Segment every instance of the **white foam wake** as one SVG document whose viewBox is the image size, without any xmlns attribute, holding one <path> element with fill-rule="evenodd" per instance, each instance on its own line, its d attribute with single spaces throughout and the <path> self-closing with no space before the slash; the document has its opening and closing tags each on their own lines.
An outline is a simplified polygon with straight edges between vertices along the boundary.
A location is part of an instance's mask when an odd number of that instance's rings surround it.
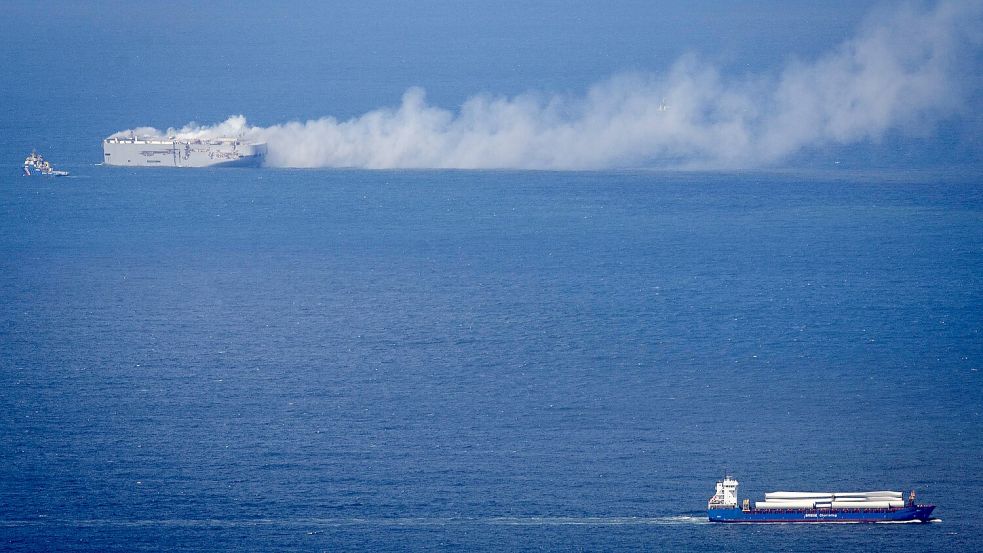
<svg viewBox="0 0 983 553">
<path fill-rule="evenodd" d="M 700 517 L 680 515 L 657 517 L 563 517 L 537 516 L 519 517 L 386 517 L 382 518 L 344 517 L 218 519 L 68 519 L 48 518 L 33 520 L 12 520 L 0 521 L 0 527 L 15 527 L 58 524 L 86 527 L 246 527 L 269 526 L 364 526 L 397 527 L 464 526 L 486 525 L 499 526 L 609 526 L 636 525 L 687 525 L 708 523 L 706 517 Z"/>
</svg>

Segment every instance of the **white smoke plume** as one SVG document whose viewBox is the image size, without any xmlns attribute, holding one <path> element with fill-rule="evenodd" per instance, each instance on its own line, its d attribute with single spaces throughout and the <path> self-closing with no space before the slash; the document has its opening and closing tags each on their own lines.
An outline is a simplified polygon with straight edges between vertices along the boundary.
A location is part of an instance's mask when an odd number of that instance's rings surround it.
<svg viewBox="0 0 983 553">
<path fill-rule="evenodd" d="M 686 56 L 663 75 L 635 74 L 616 76 L 591 87 L 584 96 L 528 94 L 511 97 L 478 95 L 466 100 L 457 112 L 427 104 L 423 89 L 410 88 L 398 107 L 377 109 L 345 122 L 330 117 L 265 127 L 250 127 L 241 114 L 214 126 L 191 125 L 166 133 L 186 137 L 238 136 L 268 143 L 267 165 L 281 167 L 590 169 L 647 166 L 701 168 L 744 168 L 773 164 L 804 150 L 878 140 L 891 131 L 926 133 L 945 118 L 958 117 L 978 91 L 977 65 L 983 36 L 983 0 L 945 1 L 928 6 L 908 4 L 873 13 L 859 35 L 813 61 L 791 60 L 779 74 L 725 78 L 716 68 Z M 153 129 L 143 128 L 116 134 L 161 134 Z"/>
</svg>

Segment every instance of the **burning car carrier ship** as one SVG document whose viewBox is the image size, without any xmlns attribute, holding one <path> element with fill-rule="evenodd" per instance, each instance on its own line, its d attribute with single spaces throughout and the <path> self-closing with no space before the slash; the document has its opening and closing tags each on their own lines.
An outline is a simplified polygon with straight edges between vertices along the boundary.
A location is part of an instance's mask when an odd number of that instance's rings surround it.
<svg viewBox="0 0 983 553">
<path fill-rule="evenodd" d="M 267 152 L 266 144 L 250 142 L 230 137 L 203 139 L 189 139 L 172 136 L 132 136 L 112 136 L 103 140 L 104 164 L 117 166 L 166 167 L 228 167 L 259 166 L 263 163 Z"/>
<path fill-rule="evenodd" d="M 794 522 L 825 523 L 928 522 L 935 505 L 919 505 L 915 503 L 915 491 L 910 492 L 908 499 L 904 501 L 902 492 L 888 491 L 844 492 L 771 492 L 765 494 L 765 501 L 757 501 L 752 509 L 749 500 L 744 498 L 742 505 L 738 507 L 737 488 L 739 483 L 730 476 L 716 483 L 716 494 L 708 501 L 708 517 L 711 522 L 766 523 L 790 523 Z"/>
</svg>

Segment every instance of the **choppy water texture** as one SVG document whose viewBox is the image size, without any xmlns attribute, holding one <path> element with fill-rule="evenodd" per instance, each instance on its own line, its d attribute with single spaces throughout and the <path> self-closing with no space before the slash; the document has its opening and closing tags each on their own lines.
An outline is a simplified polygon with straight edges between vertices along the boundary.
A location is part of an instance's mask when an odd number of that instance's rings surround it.
<svg viewBox="0 0 983 553">
<path fill-rule="evenodd" d="M 79 165 L 67 179 L 0 178 L 0 533 L 4 550 L 614 550 L 869 550 L 900 547 L 915 551 L 972 550 L 981 531 L 975 490 L 982 488 L 981 361 L 983 194 L 972 178 L 645 173 L 393 172 L 253 170 L 124 170 Z M 725 469 L 742 479 L 742 496 L 756 498 L 771 489 L 911 489 L 937 505 L 940 524 L 867 526 L 719 526 L 703 522 L 706 498 Z"/>
</svg>

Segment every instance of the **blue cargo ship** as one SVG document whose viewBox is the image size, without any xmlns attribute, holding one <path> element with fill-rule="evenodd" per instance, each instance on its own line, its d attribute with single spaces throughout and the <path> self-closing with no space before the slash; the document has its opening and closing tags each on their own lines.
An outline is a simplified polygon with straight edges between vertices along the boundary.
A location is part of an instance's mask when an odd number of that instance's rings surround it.
<svg viewBox="0 0 983 553">
<path fill-rule="evenodd" d="M 765 501 L 757 501 L 752 509 L 748 498 L 738 507 L 737 481 L 729 476 L 717 482 L 715 495 L 708 501 L 708 517 L 710 522 L 741 523 L 870 523 L 893 522 L 929 522 L 935 505 L 920 505 L 915 503 L 915 492 L 911 491 L 906 501 L 901 492 L 889 491 L 847 492 L 772 492 L 765 494 Z"/>
</svg>

